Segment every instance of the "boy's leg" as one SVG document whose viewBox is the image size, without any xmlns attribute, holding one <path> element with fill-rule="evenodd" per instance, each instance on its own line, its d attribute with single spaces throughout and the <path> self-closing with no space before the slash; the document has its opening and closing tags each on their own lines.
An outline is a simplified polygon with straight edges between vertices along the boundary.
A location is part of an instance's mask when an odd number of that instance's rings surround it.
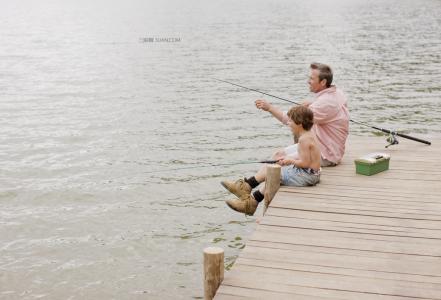
<svg viewBox="0 0 441 300">
<path fill-rule="evenodd" d="M 281 185 L 288 186 L 293 186 L 297 187 L 310 186 L 316 185 L 320 179 L 320 175 L 316 174 L 310 174 L 307 170 L 300 168 L 285 166 L 281 170 Z"/>
<path fill-rule="evenodd" d="M 258 190 L 256 190 L 253 194 L 253 198 L 257 201 L 258 205 L 264 198 L 265 188 L 265 184 L 262 184 Z"/>
<path fill-rule="evenodd" d="M 255 212 L 259 204 L 264 198 L 264 189 L 265 191 L 264 184 L 259 188 L 261 189 L 254 191 L 253 195 L 249 194 L 240 198 L 241 199 L 235 199 L 227 200 L 226 203 L 230 208 L 234 210 L 239 212 L 244 213 L 247 215 L 253 215 Z"/>
<path fill-rule="evenodd" d="M 259 190 L 255 191 L 252 196 L 250 193 L 240 196 L 239 199 L 234 199 L 226 201 L 227 205 L 234 210 L 244 213 L 248 215 L 253 215 L 256 210 L 258 205 L 264 198 L 264 184 Z M 260 170 L 255 174 L 257 175 L 245 180 L 247 181 L 254 182 L 258 184 L 266 180 L 266 166 L 262 166 Z"/>
<path fill-rule="evenodd" d="M 250 194 L 253 189 L 258 186 L 261 182 L 265 180 L 266 174 L 266 166 L 262 166 L 260 170 L 256 174 L 256 175 L 248 178 L 240 179 L 234 182 L 232 181 L 222 181 L 221 183 L 227 190 L 235 195 L 241 199 Z"/>
<path fill-rule="evenodd" d="M 267 174 L 266 169 L 267 171 L 266 165 L 263 165 L 259 170 L 254 177 L 259 184 L 265 181 L 266 179 L 266 172 Z"/>
</svg>

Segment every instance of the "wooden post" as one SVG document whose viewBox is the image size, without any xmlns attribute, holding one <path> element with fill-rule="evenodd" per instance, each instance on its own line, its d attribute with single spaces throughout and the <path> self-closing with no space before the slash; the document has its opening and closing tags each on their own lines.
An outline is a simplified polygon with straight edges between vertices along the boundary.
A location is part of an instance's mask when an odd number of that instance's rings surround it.
<svg viewBox="0 0 441 300">
<path fill-rule="evenodd" d="M 208 247 L 204 249 L 204 299 L 209 300 L 213 299 L 218 288 L 224 278 L 224 249 L 217 247 Z"/>
<path fill-rule="evenodd" d="M 281 174 L 281 166 L 277 164 L 273 164 L 271 165 L 267 165 L 267 173 L 265 184 L 265 191 L 264 196 L 265 202 L 264 215 L 273 198 L 278 190 L 280 186 Z"/>
</svg>

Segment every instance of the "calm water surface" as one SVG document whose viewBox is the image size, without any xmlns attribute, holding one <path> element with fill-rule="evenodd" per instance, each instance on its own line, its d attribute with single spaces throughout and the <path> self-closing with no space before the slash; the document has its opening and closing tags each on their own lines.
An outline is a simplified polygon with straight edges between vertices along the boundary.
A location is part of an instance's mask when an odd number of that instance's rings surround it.
<svg viewBox="0 0 441 300">
<path fill-rule="evenodd" d="M 327 62 L 335 68 L 335 83 L 347 92 L 352 118 L 435 140 L 441 136 L 441 18 L 441 1 L 308 1 L 196 1 L 0 1 L 0 299 L 189 299 L 202 297 L 201 253 L 204 246 L 217 245 L 226 249 L 226 265 L 232 263 L 255 227 L 255 218 L 232 213 L 223 202 L 230 197 L 219 184 L 219 180 L 253 174 L 258 165 L 235 165 L 212 168 L 192 168 L 198 165 L 217 164 L 266 158 L 273 149 L 291 143 L 290 133 L 268 115 L 255 109 L 252 103 L 259 95 L 213 81 L 213 77 L 223 78 L 298 101 L 310 98 L 306 83 L 309 62 Z M 358 135 L 374 134 L 365 128 L 352 126 L 351 133 Z M 179 38 L 176 42 L 149 42 L 148 38 Z M 290 106 L 279 103 L 284 110 Z M 189 168 L 175 171 L 171 168 Z"/>
</svg>

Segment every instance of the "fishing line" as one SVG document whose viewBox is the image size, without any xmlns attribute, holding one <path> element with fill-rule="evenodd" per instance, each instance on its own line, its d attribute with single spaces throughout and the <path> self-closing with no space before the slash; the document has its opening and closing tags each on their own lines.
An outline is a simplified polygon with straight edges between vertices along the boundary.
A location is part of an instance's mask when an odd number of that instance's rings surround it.
<svg viewBox="0 0 441 300">
<path fill-rule="evenodd" d="M 274 164 L 278 162 L 278 160 L 264 160 L 260 161 L 242 161 L 231 163 L 216 164 L 200 165 L 185 167 L 180 168 L 176 168 L 161 170 L 157 170 L 145 172 L 142 173 L 146 174 L 160 173 L 167 172 L 176 171 L 194 169 L 205 168 L 210 167 L 229 166 L 245 164 Z"/>
<path fill-rule="evenodd" d="M 250 88 L 240 85 L 224 80 L 219 79 L 215 78 L 212 78 L 218 81 L 230 84 L 236 86 L 241 87 L 241 88 L 256 92 L 272 97 L 280 100 L 288 102 L 293 104 L 300 105 L 301 105 L 300 103 L 283 98 L 273 95 L 263 92 L 262 91 Z"/>
</svg>

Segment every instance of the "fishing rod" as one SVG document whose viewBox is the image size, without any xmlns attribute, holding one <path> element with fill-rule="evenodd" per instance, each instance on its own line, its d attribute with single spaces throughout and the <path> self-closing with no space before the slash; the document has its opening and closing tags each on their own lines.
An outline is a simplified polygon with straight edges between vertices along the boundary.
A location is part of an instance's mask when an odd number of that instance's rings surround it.
<svg viewBox="0 0 441 300">
<path fill-rule="evenodd" d="M 230 84 L 236 86 L 241 87 L 241 88 L 256 92 L 284 101 L 298 105 L 302 105 L 300 103 L 283 98 L 273 95 L 267 93 L 254 89 L 250 88 L 240 85 L 227 81 L 215 78 L 212 78 L 218 81 Z"/>
<path fill-rule="evenodd" d="M 274 164 L 278 162 L 278 160 L 262 160 L 260 161 L 243 161 L 232 163 L 216 164 L 202 165 L 178 168 L 162 170 L 156 170 L 152 171 L 144 172 L 144 174 L 159 173 L 161 173 L 171 171 L 175 171 L 192 169 L 201 168 L 211 167 L 228 166 L 244 164 Z"/>
<path fill-rule="evenodd" d="M 387 139 L 389 143 L 386 148 L 392 145 L 399 144 L 397 136 L 407 139 L 426 144 L 431 146 L 431 142 L 404 134 L 393 131 L 386 129 L 374 126 L 361 122 L 350 119 L 349 121 L 353 122 L 353 123 L 372 128 L 373 129 L 381 131 L 390 135 Z M 260 93 L 280 100 L 298 105 L 302 105 L 300 103 L 293 101 L 277 96 L 267 93 L 261 91 L 256 89 L 253 89 L 240 85 L 224 80 L 213 78 L 218 81 L 226 83 L 243 88 L 244 89 Z"/>
<path fill-rule="evenodd" d="M 356 124 L 362 125 L 368 127 L 381 131 L 385 133 L 390 134 L 388 141 L 390 143 L 387 147 L 391 145 L 398 144 L 398 140 L 396 139 L 396 135 L 397 136 L 411 140 L 429 145 L 431 145 L 431 142 L 404 134 L 396 132 L 386 129 L 374 126 L 357 121 L 355 121 L 351 119 L 350 121 Z"/>
</svg>

